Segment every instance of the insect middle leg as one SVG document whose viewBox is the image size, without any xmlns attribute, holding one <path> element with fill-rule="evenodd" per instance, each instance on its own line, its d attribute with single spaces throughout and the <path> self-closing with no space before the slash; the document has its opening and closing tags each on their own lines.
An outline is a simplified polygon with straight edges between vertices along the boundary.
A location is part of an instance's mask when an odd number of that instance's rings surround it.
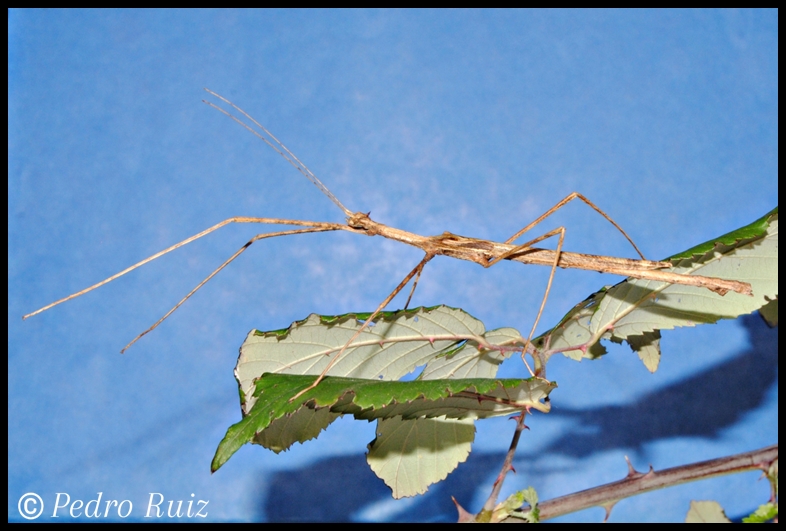
<svg viewBox="0 0 786 531">
<path fill-rule="evenodd" d="M 293 401 L 303 394 L 309 391 L 317 386 L 327 374 L 332 367 L 337 363 L 343 354 L 350 346 L 353 341 L 358 338 L 361 334 L 373 321 L 377 316 L 387 305 L 409 282 L 415 275 L 419 278 L 424 266 L 436 255 L 428 253 L 418 264 L 398 285 L 378 306 L 370 316 L 366 318 L 363 324 L 347 342 L 328 364 L 311 385 L 294 395 L 289 401 Z M 412 294 L 410 292 L 410 299 Z"/>
<path fill-rule="evenodd" d="M 559 234 L 558 243 L 546 288 L 539 310 L 525 344 L 522 354 L 522 359 L 525 356 L 545 307 L 559 261 L 566 231 L 565 227 L 561 226 L 523 244 L 518 245 L 506 252 L 496 256 L 483 265 L 488 268 L 504 259 L 526 250 L 535 244 Z M 532 222 L 511 236 L 505 243 L 511 243 L 572 200 L 579 199 L 592 208 L 618 229 L 633 247 L 642 259 L 646 259 L 643 254 L 624 230 L 609 216 L 583 195 L 577 192 L 573 192 L 564 198 Z M 536 366 L 536 371 L 542 371 L 541 361 L 533 355 Z"/>
</svg>

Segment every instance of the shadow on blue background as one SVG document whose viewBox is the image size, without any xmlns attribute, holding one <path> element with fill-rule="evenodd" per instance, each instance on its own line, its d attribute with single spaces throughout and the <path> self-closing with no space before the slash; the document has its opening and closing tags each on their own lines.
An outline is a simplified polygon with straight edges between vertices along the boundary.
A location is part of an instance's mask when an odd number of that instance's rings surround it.
<svg viewBox="0 0 786 531">
<path fill-rule="evenodd" d="M 560 408 L 555 404 L 551 414 L 574 417 L 585 427 L 597 427 L 596 432 L 567 433 L 554 444 L 554 451 L 577 458 L 583 458 L 597 451 L 620 448 L 641 452 L 642 446 L 660 439 L 675 437 L 688 437 L 717 438 L 721 431 L 734 425 L 746 414 L 760 408 L 773 385 L 777 383 L 778 355 L 778 328 L 770 329 L 758 314 L 742 316 L 741 321 L 748 334 L 750 349 L 724 362 L 676 383 L 643 396 L 631 404 L 584 409 L 572 409 Z M 744 386 L 734 384 L 743 381 Z"/>
<path fill-rule="evenodd" d="M 772 387 L 777 384 L 778 358 L 778 328 L 770 329 L 758 315 L 742 316 L 741 322 L 748 333 L 750 347 L 741 354 L 674 384 L 645 395 L 628 405 L 578 409 L 559 408 L 555 403 L 550 416 L 570 417 L 579 421 L 578 425 L 548 446 L 550 451 L 533 454 L 519 453 L 516 462 L 517 473 L 535 475 L 555 471 L 553 466 L 543 466 L 554 455 L 584 458 L 613 448 L 642 453 L 644 446 L 657 440 L 676 437 L 718 438 L 722 431 L 736 424 L 745 415 L 759 408 Z M 350 521 L 360 508 L 350 503 L 336 503 L 336 494 L 343 500 L 389 499 L 389 490 L 370 470 L 363 454 L 328 458 L 304 468 L 277 472 L 269 481 L 269 488 L 259 494 L 258 520 L 279 521 Z M 477 490 L 502 463 L 505 454 L 474 452 L 446 480 L 430 487 L 428 494 L 414 499 L 412 504 L 391 519 L 395 521 L 455 521 L 457 513 L 450 496 L 467 503 L 473 499 Z M 746 385 L 733 387 L 734 400 L 729 400 L 730 384 L 736 381 Z M 335 492 L 336 484 L 341 486 L 341 493 Z"/>
</svg>

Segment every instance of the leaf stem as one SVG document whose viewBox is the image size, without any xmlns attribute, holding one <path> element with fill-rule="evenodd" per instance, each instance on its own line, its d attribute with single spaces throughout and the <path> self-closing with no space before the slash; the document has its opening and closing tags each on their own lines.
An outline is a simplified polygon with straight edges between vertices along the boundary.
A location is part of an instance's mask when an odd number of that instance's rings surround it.
<svg viewBox="0 0 786 531">
<path fill-rule="evenodd" d="M 527 413 L 530 408 L 526 408 L 516 417 L 517 421 L 515 431 L 507 454 L 500 472 L 494 483 L 491 494 L 485 503 L 482 511 L 490 514 L 496 506 L 498 497 L 507 474 L 510 470 L 514 470 L 512 464 L 521 433 L 527 427 L 524 422 Z"/>
</svg>

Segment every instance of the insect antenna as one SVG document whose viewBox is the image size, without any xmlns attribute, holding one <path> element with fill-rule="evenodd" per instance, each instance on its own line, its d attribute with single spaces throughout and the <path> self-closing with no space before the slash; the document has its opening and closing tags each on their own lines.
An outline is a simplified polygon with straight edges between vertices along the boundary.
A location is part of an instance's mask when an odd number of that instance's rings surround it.
<svg viewBox="0 0 786 531">
<path fill-rule="evenodd" d="M 246 117 L 264 132 L 273 142 L 237 117 L 218 106 L 206 100 L 201 100 L 206 104 L 218 110 L 228 116 L 262 140 L 279 154 L 314 184 L 343 211 L 345 215 L 351 216 L 352 212 L 345 207 L 338 199 L 316 176 L 305 164 L 268 130 L 242 109 L 230 101 L 218 94 L 206 88 L 205 91 L 218 98 L 232 107 Z"/>
</svg>

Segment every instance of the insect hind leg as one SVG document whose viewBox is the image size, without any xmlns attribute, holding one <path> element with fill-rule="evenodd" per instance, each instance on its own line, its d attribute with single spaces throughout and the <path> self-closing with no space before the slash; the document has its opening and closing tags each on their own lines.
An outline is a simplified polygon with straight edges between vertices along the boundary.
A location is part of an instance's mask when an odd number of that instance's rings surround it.
<svg viewBox="0 0 786 531">
<path fill-rule="evenodd" d="M 631 238 L 612 218 L 596 205 L 583 195 L 577 192 L 573 192 L 561 200 L 543 214 L 510 237 L 505 243 L 511 243 L 571 201 L 575 199 L 579 199 L 598 213 L 613 225 L 626 239 L 632 246 L 643 261 L 645 258 L 643 254 L 636 245 Z M 513 251 L 502 256 L 503 258 L 513 253 Z M 540 240 L 535 239 L 532 243 Z M 496 258 L 493 262 L 497 262 Z"/>
<path fill-rule="evenodd" d="M 483 266 L 490 267 L 502 260 L 525 250 L 537 243 L 559 234 L 559 238 L 546 289 L 537 315 L 524 347 L 522 357 L 526 353 L 543 312 L 549 295 L 556 269 L 559 264 L 565 233 L 565 227 L 559 227 L 523 244 L 518 245 L 507 251 L 494 257 Z M 630 237 L 614 220 L 601 209 L 580 193 L 573 192 L 561 200 L 543 214 L 510 237 L 505 243 L 511 243 L 565 205 L 575 199 L 579 199 L 597 212 L 614 226 L 627 240 L 633 247 L 642 259 L 646 259 Z M 536 372 L 542 364 L 536 357 Z"/>
</svg>

